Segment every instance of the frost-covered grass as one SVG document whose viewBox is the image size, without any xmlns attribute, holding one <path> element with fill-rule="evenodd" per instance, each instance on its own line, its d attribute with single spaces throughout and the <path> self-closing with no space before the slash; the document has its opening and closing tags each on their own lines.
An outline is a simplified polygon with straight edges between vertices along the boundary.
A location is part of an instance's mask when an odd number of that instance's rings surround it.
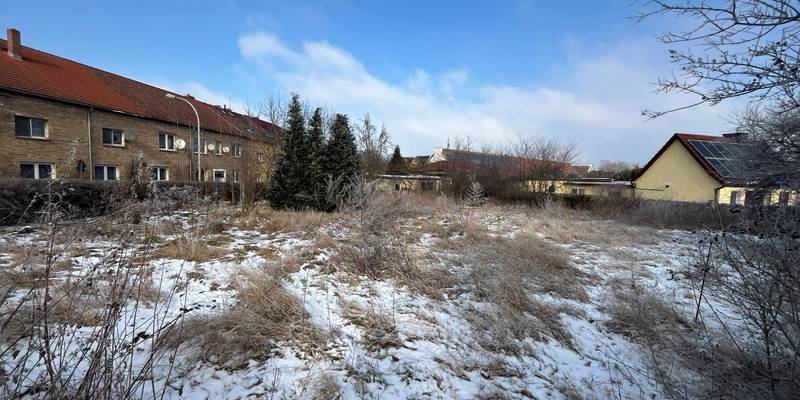
<svg viewBox="0 0 800 400">
<path fill-rule="evenodd" d="M 430 200 L 415 210 L 406 198 L 402 203 L 382 203 L 376 210 L 337 214 L 277 212 L 261 206 L 244 216 L 231 206 L 210 211 L 147 215 L 128 235 L 82 237 L 74 235 L 54 241 L 44 226 L 6 229 L 0 239 L 0 286 L 6 294 L 0 313 L 3 390 L 34 398 L 48 395 L 47 362 L 33 350 L 41 349 L 42 319 L 10 318 L 17 306 L 36 307 L 44 286 L 60 287 L 76 280 L 85 286 L 89 275 L 102 288 L 125 268 L 127 279 L 136 279 L 141 297 L 125 296 L 113 330 L 129 351 L 126 369 L 147 371 L 129 397 L 200 398 L 648 398 L 660 396 L 648 367 L 650 353 L 637 338 L 654 325 L 642 325 L 628 300 L 633 290 L 644 291 L 668 306 L 668 319 L 656 317 L 663 329 L 677 329 L 693 315 L 694 293 L 681 277 L 695 255 L 695 236 L 690 232 L 636 227 L 562 210 L 535 210 L 511 207 L 466 208 L 441 200 Z M 68 360 L 70 349 L 84 345 L 80 337 L 94 337 L 98 322 L 84 316 L 107 308 L 102 292 L 80 291 L 78 300 L 70 299 L 72 318 L 49 320 L 55 327 L 67 325 L 61 357 Z M 52 245 L 61 249 L 59 267 L 48 270 L 43 283 L 41 254 L 30 251 Z M 89 360 L 70 360 L 76 372 L 61 384 L 68 389 L 78 385 Z M 30 321 L 35 327 L 15 327 Z M 104 268 L 109 279 L 99 279 Z"/>
</svg>

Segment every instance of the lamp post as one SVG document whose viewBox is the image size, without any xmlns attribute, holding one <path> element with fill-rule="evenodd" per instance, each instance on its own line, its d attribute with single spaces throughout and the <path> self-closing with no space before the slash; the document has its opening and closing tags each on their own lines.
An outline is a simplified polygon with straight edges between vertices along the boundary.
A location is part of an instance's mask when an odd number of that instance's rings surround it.
<svg viewBox="0 0 800 400">
<path fill-rule="evenodd" d="M 202 183 L 201 164 L 201 148 L 200 150 L 201 142 L 201 137 L 200 122 L 199 115 L 194 105 L 189 101 L 183 97 L 177 96 L 171 93 L 166 93 L 165 97 L 172 99 L 176 99 L 181 100 L 185 102 L 191 107 L 195 114 L 197 119 L 197 181 Z"/>
</svg>

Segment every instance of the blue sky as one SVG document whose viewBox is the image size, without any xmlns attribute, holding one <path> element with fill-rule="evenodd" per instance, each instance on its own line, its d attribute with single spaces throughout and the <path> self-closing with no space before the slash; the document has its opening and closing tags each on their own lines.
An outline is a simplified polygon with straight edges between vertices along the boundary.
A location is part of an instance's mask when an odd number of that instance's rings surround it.
<svg viewBox="0 0 800 400">
<path fill-rule="evenodd" d="M 577 142 L 581 150 L 581 161 L 594 163 L 607 159 L 644 163 L 673 132 L 723 133 L 731 130 L 730 117 L 736 105 L 705 106 L 646 122 L 640 114 L 643 108 L 664 109 L 688 103 L 692 99 L 678 95 L 654 95 L 651 82 L 671 71 L 665 47 L 654 39 L 671 21 L 652 20 L 638 25 L 630 19 L 638 7 L 629 0 L 569 2 L 523 0 L 490 2 L 278 1 L 225 1 L 55 2 L 19 1 L 3 5 L 2 26 L 19 28 L 26 45 L 142 81 L 193 95 L 215 104 L 228 103 L 237 108 L 258 103 L 271 94 L 300 93 L 310 104 L 329 107 L 358 119 L 365 111 L 387 126 L 405 155 L 425 154 L 455 137 L 469 137 L 476 143 L 505 144 L 519 136 L 553 136 Z"/>
</svg>

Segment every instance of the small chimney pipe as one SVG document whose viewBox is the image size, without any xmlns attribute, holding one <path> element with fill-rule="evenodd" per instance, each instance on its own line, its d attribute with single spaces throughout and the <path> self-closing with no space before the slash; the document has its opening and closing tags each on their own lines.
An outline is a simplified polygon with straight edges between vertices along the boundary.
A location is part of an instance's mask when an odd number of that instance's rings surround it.
<svg viewBox="0 0 800 400">
<path fill-rule="evenodd" d="M 20 50 L 21 50 L 21 35 L 18 30 L 10 27 L 7 31 L 7 52 L 10 57 L 21 60 L 22 58 Z"/>
</svg>

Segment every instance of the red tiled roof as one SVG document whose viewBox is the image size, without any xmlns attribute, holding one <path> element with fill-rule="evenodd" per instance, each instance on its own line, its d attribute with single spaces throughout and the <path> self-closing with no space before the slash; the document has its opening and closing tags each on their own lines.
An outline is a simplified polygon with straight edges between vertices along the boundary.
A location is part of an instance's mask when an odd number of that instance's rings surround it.
<svg viewBox="0 0 800 400">
<path fill-rule="evenodd" d="M 182 101 L 165 98 L 168 91 L 130 79 L 24 46 L 20 50 L 21 60 L 6 55 L 7 41 L 0 39 L 0 89 L 12 91 L 117 112 L 121 112 L 145 118 L 188 126 L 196 125 L 195 113 Z M 238 136 L 247 136 L 264 140 L 273 140 L 279 129 L 273 125 L 257 118 L 247 116 L 184 96 L 195 106 L 198 112 L 202 129 Z"/>
<path fill-rule="evenodd" d="M 687 142 L 690 140 L 695 140 L 728 143 L 737 143 L 736 139 L 722 136 L 717 136 L 698 134 L 675 133 L 640 171 L 635 180 L 642 176 L 648 169 L 675 140 L 679 141 L 683 146 L 710 176 L 721 183 L 724 183 L 725 177 L 721 176 L 695 148 Z"/>
</svg>

